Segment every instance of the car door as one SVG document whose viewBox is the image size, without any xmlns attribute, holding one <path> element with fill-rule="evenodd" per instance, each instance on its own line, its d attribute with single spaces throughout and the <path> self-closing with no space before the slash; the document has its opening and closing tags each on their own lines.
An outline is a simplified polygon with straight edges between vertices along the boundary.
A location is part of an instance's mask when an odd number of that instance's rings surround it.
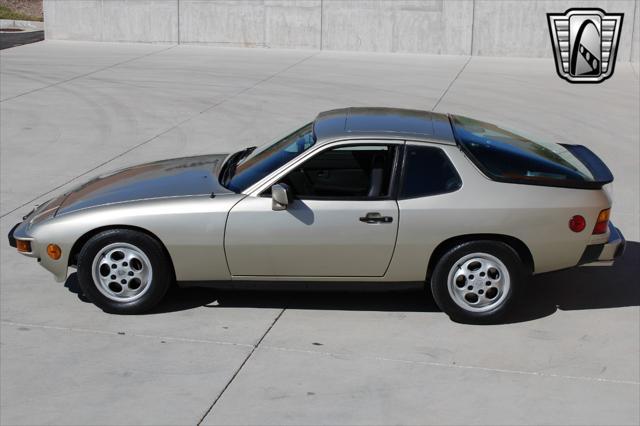
<svg viewBox="0 0 640 426">
<path fill-rule="evenodd" d="M 225 249 L 230 270 L 233 276 L 304 277 L 379 277 L 384 275 L 393 255 L 398 227 L 398 207 L 395 197 L 395 178 L 401 143 L 368 142 L 348 143 L 343 142 L 320 150 L 300 166 L 277 178 L 271 183 L 284 183 L 291 188 L 294 197 L 285 210 L 273 211 L 269 187 L 261 193 L 246 197 L 232 208 L 228 217 L 225 235 Z"/>
</svg>

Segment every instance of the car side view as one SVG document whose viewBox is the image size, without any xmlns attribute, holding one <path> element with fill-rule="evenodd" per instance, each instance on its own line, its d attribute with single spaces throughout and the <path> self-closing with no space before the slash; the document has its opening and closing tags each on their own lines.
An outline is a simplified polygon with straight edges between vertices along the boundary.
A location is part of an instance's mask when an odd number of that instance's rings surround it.
<svg viewBox="0 0 640 426">
<path fill-rule="evenodd" d="M 139 165 L 100 176 L 35 208 L 9 233 L 9 243 L 24 255 L 35 258 L 60 281 L 65 281 L 69 267 L 76 268 L 80 287 L 87 297 L 106 312 L 127 314 L 140 313 L 155 307 L 173 283 L 204 286 L 224 283 L 323 282 L 354 284 L 359 282 L 402 283 L 425 282 L 439 307 L 457 322 L 498 321 L 513 305 L 530 275 L 582 265 L 609 265 L 622 254 L 626 241 L 610 220 L 612 174 L 603 162 L 585 146 L 536 142 L 488 123 L 460 116 L 390 108 L 347 108 L 320 113 L 315 120 L 275 143 L 227 154 L 173 159 Z"/>
</svg>

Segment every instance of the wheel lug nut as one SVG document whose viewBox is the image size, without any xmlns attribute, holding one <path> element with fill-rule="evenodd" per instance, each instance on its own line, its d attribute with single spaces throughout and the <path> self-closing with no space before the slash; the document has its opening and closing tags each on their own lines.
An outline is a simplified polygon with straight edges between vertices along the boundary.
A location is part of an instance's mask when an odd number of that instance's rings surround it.
<svg viewBox="0 0 640 426">
<path fill-rule="evenodd" d="M 123 262 L 123 266 L 125 267 L 129 265 L 128 264 L 127 262 Z"/>
<path fill-rule="evenodd" d="M 112 269 L 116 269 L 117 267 L 117 265 L 116 264 L 112 264 L 111 267 Z"/>
<path fill-rule="evenodd" d="M 478 293 L 479 294 L 481 295 L 485 292 L 483 290 L 479 290 Z"/>
<path fill-rule="evenodd" d="M 484 277 L 485 275 L 484 271 L 483 273 L 482 271 L 480 274 L 481 277 Z"/>
<path fill-rule="evenodd" d="M 116 276 L 115 275 L 111 275 L 111 279 L 116 279 Z"/>
<path fill-rule="evenodd" d="M 492 285 L 491 284 L 491 282 L 490 281 L 486 281 L 485 285 L 486 284 L 488 286 Z"/>
<path fill-rule="evenodd" d="M 469 286 L 466 288 L 470 291 L 473 290 L 474 287 L 470 285 L 471 286 Z"/>
<path fill-rule="evenodd" d="M 469 277 L 469 280 L 473 280 L 474 279 L 474 275 L 469 275 L 468 279 Z"/>
<path fill-rule="evenodd" d="M 129 272 L 128 273 L 129 276 L 133 276 L 135 274 L 131 271 Z"/>
<path fill-rule="evenodd" d="M 124 279 L 122 279 L 121 282 L 123 285 L 126 284 L 127 281 Z"/>
</svg>

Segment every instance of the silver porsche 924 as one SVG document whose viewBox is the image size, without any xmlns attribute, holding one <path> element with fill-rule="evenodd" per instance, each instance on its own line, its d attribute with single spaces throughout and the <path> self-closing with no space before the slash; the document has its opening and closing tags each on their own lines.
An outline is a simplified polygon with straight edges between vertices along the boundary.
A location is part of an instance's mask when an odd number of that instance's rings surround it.
<svg viewBox="0 0 640 426">
<path fill-rule="evenodd" d="M 123 169 L 94 179 L 37 207 L 9 233 L 10 244 L 23 254 L 35 258 L 60 281 L 66 280 L 68 267 L 77 268 L 80 288 L 96 305 L 108 312 L 128 314 L 147 311 L 160 301 L 174 281 L 182 285 L 215 285 L 220 282 L 273 281 L 309 282 L 426 282 L 440 308 L 454 319 L 473 322 L 498 319 L 512 306 L 529 275 L 581 265 L 609 265 L 624 249 L 625 239 L 609 220 L 611 172 L 595 154 L 583 146 L 536 142 L 490 124 L 455 115 L 387 108 L 348 108 L 321 113 L 314 121 L 273 144 L 245 149 L 232 154 L 208 155 L 159 161 Z"/>
</svg>

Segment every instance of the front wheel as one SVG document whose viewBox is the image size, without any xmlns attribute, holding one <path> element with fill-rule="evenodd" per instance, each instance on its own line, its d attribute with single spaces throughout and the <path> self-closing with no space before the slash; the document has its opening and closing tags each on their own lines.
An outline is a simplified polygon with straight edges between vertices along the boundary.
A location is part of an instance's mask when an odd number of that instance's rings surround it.
<svg viewBox="0 0 640 426">
<path fill-rule="evenodd" d="M 505 243 L 493 241 L 474 241 L 455 246 L 441 257 L 432 275 L 431 288 L 434 298 L 439 307 L 455 321 L 478 323 L 499 322 L 512 306 L 526 278 L 522 262 L 515 250 Z"/>
<path fill-rule="evenodd" d="M 159 242 L 153 238 L 141 232 L 125 229 L 114 229 L 101 232 L 88 240 L 79 254 L 78 267 L 79 284 L 84 294 L 88 296 L 95 305 L 110 313 L 129 314 L 141 313 L 150 309 L 159 303 L 167 291 L 172 281 L 172 269 Z"/>
</svg>

